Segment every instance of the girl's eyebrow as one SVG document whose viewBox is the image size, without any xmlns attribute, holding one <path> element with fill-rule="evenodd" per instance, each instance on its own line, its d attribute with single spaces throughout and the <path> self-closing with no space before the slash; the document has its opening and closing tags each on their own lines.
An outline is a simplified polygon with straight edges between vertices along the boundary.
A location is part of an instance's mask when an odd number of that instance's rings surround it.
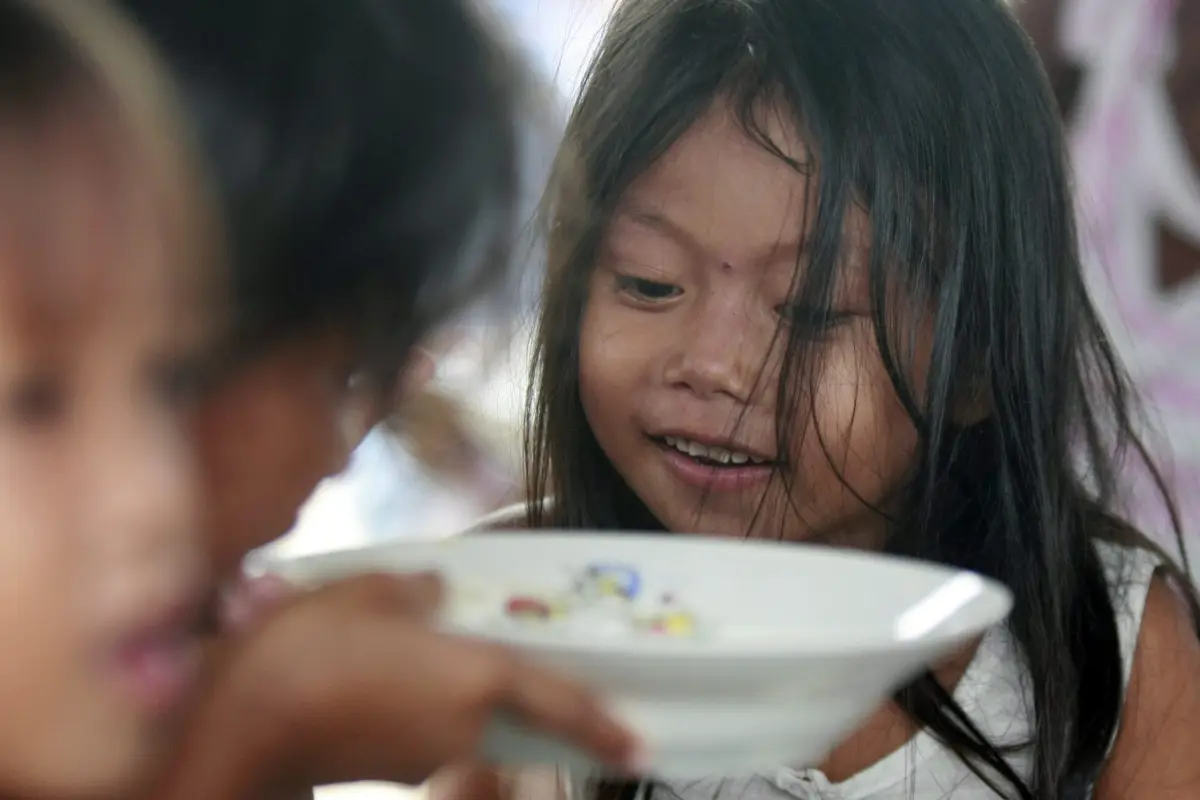
<svg viewBox="0 0 1200 800">
<path fill-rule="evenodd" d="M 620 207 L 616 215 L 618 219 L 623 219 L 636 225 L 667 237 L 679 246 L 691 253 L 707 258 L 711 255 L 685 228 L 660 209 L 653 209 L 635 202 L 627 202 Z"/>
<path fill-rule="evenodd" d="M 660 209 L 653 209 L 635 202 L 627 202 L 618 209 L 616 217 L 665 236 L 690 253 L 703 260 L 714 260 L 720 263 L 728 262 L 740 266 L 737 262 L 712 251 L 699 242 L 687 229 Z M 763 248 L 762 254 L 751 260 L 752 265 L 767 266 L 785 263 L 792 265 L 806 252 L 808 244 L 806 238 L 799 241 L 777 241 Z"/>
</svg>

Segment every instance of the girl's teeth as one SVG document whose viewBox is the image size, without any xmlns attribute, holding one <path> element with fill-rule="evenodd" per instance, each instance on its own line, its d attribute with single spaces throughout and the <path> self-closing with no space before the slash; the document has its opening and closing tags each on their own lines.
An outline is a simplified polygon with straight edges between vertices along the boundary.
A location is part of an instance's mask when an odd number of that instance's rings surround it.
<svg viewBox="0 0 1200 800">
<path fill-rule="evenodd" d="M 676 437 L 665 437 L 665 443 L 677 450 L 695 458 L 702 458 L 722 464 L 761 464 L 765 462 L 761 459 L 755 458 L 744 453 L 733 451 L 717 446 L 709 446 Z"/>
</svg>

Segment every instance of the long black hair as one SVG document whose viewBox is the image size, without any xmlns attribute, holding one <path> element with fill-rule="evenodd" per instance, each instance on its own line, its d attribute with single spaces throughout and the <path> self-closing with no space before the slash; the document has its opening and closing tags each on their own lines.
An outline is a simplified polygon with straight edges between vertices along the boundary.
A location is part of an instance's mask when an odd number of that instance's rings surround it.
<svg viewBox="0 0 1200 800">
<path fill-rule="evenodd" d="M 662 529 L 601 452 L 582 411 L 578 378 L 579 324 L 600 242 L 625 189 L 720 99 L 733 109 L 747 136 L 811 177 L 817 190 L 806 264 L 793 287 L 803 307 L 827 307 L 842 249 L 843 218 L 854 203 L 869 215 L 871 312 L 881 357 L 919 436 L 916 468 L 898 510 L 888 514 L 887 551 L 978 571 L 1010 586 L 1016 601 L 1008 624 L 1029 675 L 1033 704 L 1032 774 L 1019 775 L 928 672 L 896 695 L 897 704 L 950 748 L 1001 796 L 1054 800 L 1087 796 L 1114 737 L 1123 700 L 1122 666 L 1114 609 L 1094 539 L 1153 547 L 1118 516 L 1120 472 L 1131 458 L 1150 468 L 1171 514 L 1184 563 L 1183 540 L 1168 492 L 1138 435 L 1129 387 L 1087 294 L 1080 263 L 1060 118 L 1037 57 L 1003 0 L 626 0 L 615 12 L 572 114 L 548 201 L 549 267 L 538 331 L 526 452 L 531 526 Z M 811 380 L 803 330 L 781 329 L 787 355 L 778 391 L 778 452 L 786 452 Z M 909 331 L 897 307 L 929 309 L 933 322 L 930 368 L 923 386 L 913 385 Z M 762 126 L 763 104 L 789 112 L 810 151 L 810 163 L 790 163 Z M 964 402 L 984 405 L 987 417 L 969 426 L 954 423 Z M 1165 569 L 1187 587 L 1185 573 L 1169 562 Z M 1185 592 L 1200 626 L 1200 609 L 1190 588 Z"/>
<path fill-rule="evenodd" d="M 410 348 L 437 324 L 480 299 L 505 300 L 515 230 L 518 187 L 517 125 L 526 100 L 534 101 L 516 50 L 501 40 L 467 0 L 117 0 L 116 4 L 144 29 L 170 64 L 219 192 L 231 238 L 233 298 L 231 359 L 245 361 L 282 342 L 331 328 L 350 334 L 363 353 L 365 376 L 388 385 L 408 360 Z"/>
</svg>

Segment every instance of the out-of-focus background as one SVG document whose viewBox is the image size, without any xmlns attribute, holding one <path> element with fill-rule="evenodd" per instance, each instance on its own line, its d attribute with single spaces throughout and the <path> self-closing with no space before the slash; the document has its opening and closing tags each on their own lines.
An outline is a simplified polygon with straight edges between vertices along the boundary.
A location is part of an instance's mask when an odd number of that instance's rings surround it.
<svg viewBox="0 0 1200 800">
<path fill-rule="evenodd" d="M 1092 293 L 1118 353 L 1130 373 L 1146 412 L 1146 431 L 1153 454 L 1177 496 L 1194 576 L 1200 576 L 1200 414 L 1200 98 L 1194 90 L 1200 77 L 1200 4 L 1194 0 L 1024 0 L 1015 6 L 1037 46 L 1066 120 L 1079 210 L 1084 264 Z M 1142 529 L 1172 548 L 1171 527 L 1144 468 L 1132 464 L 1124 478 L 1132 498 L 1128 512 Z"/>
</svg>

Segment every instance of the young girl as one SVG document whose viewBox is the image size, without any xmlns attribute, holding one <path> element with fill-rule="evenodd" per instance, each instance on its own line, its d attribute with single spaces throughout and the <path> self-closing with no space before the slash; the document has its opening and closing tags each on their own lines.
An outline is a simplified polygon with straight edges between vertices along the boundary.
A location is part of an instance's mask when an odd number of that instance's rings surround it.
<svg viewBox="0 0 1200 800">
<path fill-rule="evenodd" d="M 191 455 L 183 427 L 192 359 L 206 334 L 215 239 L 168 104 L 148 55 L 100 2 L 3 0 L 0 4 L 0 509 L 0 635 L 5 656 L 0 661 L 0 797 L 126 797 L 161 756 L 165 732 L 193 683 L 196 642 L 189 633 L 204 581 Z"/>
<path fill-rule="evenodd" d="M 627 0 L 615 14 L 570 120 L 559 180 L 551 196 L 553 222 L 528 453 L 531 526 L 665 530 L 873 549 L 974 570 L 1006 583 L 1016 596 L 1010 621 L 902 689 L 820 764 L 796 764 L 742 780 L 599 787 L 607 794 L 723 798 L 1038 798 L 1179 798 L 1200 796 L 1200 611 L 1184 574 L 1123 520 L 1115 472 L 1123 460 L 1142 458 L 1125 381 L 1083 287 L 1058 115 L 1035 55 L 1002 0 Z"/>
</svg>

